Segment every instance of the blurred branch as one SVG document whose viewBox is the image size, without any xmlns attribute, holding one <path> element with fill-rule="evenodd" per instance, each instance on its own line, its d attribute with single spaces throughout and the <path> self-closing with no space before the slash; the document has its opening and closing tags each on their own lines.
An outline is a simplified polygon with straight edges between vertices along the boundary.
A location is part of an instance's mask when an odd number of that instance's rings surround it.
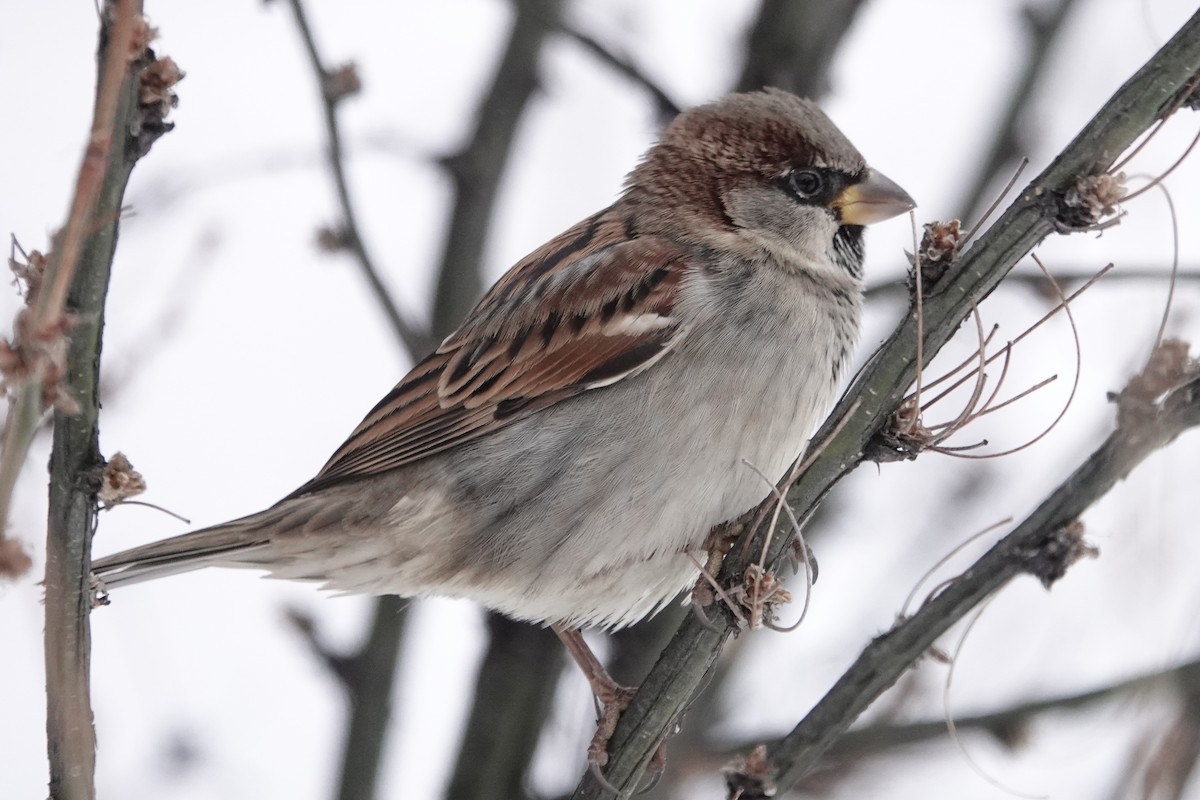
<svg viewBox="0 0 1200 800">
<path fill-rule="evenodd" d="M 1025 154 L 1026 145 L 1021 135 L 1026 129 L 1026 114 L 1034 98 L 1037 85 L 1045 74 L 1049 54 L 1066 18 L 1076 4 L 1076 0 L 1056 0 L 1048 4 L 1029 4 L 1022 9 L 1021 16 L 1025 26 L 1028 42 L 1025 64 L 999 122 L 989 150 L 984 158 L 973 182 L 956 208 L 960 210 L 959 216 L 973 224 L 976 216 L 983 211 L 986 193 L 995 181 L 999 173 L 1012 165 Z"/>
<path fill-rule="evenodd" d="M 489 645 L 477 676 L 473 705 L 466 725 L 460 752 L 446 796 L 455 800 L 513 800 L 523 796 L 526 773 L 535 751 L 543 725 L 551 709 L 555 688 L 563 666 L 563 650 L 557 638 L 549 629 L 511 620 L 496 613 L 487 616 Z"/>
<path fill-rule="evenodd" d="M 954 724 L 959 733 L 970 730 L 986 732 L 1007 743 L 1020 739 L 1020 731 L 1038 716 L 1049 712 L 1082 710 L 1097 704 L 1127 699 L 1132 695 L 1157 691 L 1186 696 L 1200 696 L 1200 660 L 1194 660 L 1178 666 L 1141 675 L 1091 690 L 1024 702 L 992 712 L 954 717 Z M 898 748 L 904 748 L 947 737 L 950 732 L 944 719 L 901 724 L 879 723 L 847 731 L 826 752 L 819 767 L 805 776 L 799 787 L 811 791 L 819 787 L 823 792 L 829 789 L 828 779 L 832 773 L 836 778 L 846 773 L 848 764 L 867 758 L 885 755 Z M 688 767 L 693 773 L 700 768 L 712 773 L 738 753 L 752 749 L 761 739 L 704 751 L 693 750 L 686 755 L 692 761 Z M 809 785 L 809 777 L 817 786 Z"/>
<path fill-rule="evenodd" d="M 570 26 L 564 26 L 561 32 L 582 46 L 602 62 L 650 94 L 655 103 L 657 116 L 663 125 L 680 113 L 681 109 L 661 87 L 650 78 L 626 56 L 619 55 L 590 35 Z"/>
<path fill-rule="evenodd" d="M 1157 691 L 1190 698 L 1200 695 L 1200 661 L 1195 660 L 1179 666 L 1143 675 L 1092 690 L 1018 704 L 1006 709 L 984 714 L 955 717 L 955 726 L 958 731 L 975 730 L 989 733 L 1005 743 L 1022 740 L 1021 732 L 1033 719 L 1048 712 L 1081 710 L 1096 704 L 1128 699 L 1131 695 Z M 880 724 L 846 732 L 827 752 L 820 767 L 808 775 L 819 784 L 831 774 L 841 771 L 838 765 L 948 736 L 948 729 L 944 719 L 902 725 Z M 729 757 L 727 752 L 721 762 Z"/>
<path fill-rule="evenodd" d="M 367 639 L 355 655 L 342 660 L 337 672 L 343 679 L 350 701 L 349 721 L 343 750 L 337 797 L 341 800 L 370 800 L 375 797 L 380 763 L 391 714 L 391 697 L 403 634 L 408 600 L 392 595 L 378 597 L 373 605 L 373 615 Z"/>
<path fill-rule="evenodd" d="M 1163 730 L 1147 730 L 1133 749 L 1122 776 L 1121 785 L 1113 795 L 1114 799 L 1135 798 L 1139 800 L 1179 800 L 1192 795 L 1186 792 L 1200 754 L 1200 692 L 1185 693 L 1176 713 Z"/>
<path fill-rule="evenodd" d="M 562 0 L 512 0 L 516 16 L 506 49 L 497 68 L 492 82 L 477 112 L 475 129 L 469 142 L 461 151 L 442 160 L 454 183 L 455 200 L 442 257 L 432 316 L 434 330 L 447 333 L 461 322 L 482 293 L 482 255 L 499 185 L 510 155 L 518 124 L 538 82 L 538 63 L 541 47 L 546 34 L 559 28 Z"/>
<path fill-rule="evenodd" d="M 428 331 L 420 330 L 407 321 L 391 296 L 366 248 L 350 194 L 345 173 L 343 149 L 337 115 L 338 103 L 360 89 L 352 64 L 331 72 L 324 66 L 307 21 L 301 0 L 290 0 L 298 28 L 319 86 L 328 140 L 327 161 L 333 177 L 343 217 L 342 227 L 338 232 L 338 244 L 351 252 L 396 335 L 414 359 L 422 357 L 435 344 Z"/>
<path fill-rule="evenodd" d="M 98 443 L 99 396 L 97 391 L 106 296 L 116 244 L 123 194 L 134 164 L 171 125 L 163 119 L 175 101 L 172 85 L 182 76 L 170 59 L 156 59 L 148 44 L 153 32 L 142 18 L 139 0 L 121 0 L 106 4 L 101 15 L 99 73 L 92 127 L 67 221 L 56 240 L 36 304 L 33 332 L 62 336 L 70 329 L 63 372 L 34 378 L 35 402 L 41 402 L 51 380 L 64 380 L 67 403 L 56 404 L 50 472 L 45 588 L 45 663 L 47 687 L 47 731 L 51 797 L 57 800 L 85 800 L 94 796 L 95 736 L 90 700 L 90 547 L 96 519 L 97 497 L 104 462 Z M 14 410 L 11 420 L 29 419 L 29 415 Z M 18 456 L 6 448 L 5 459 Z"/>
<path fill-rule="evenodd" d="M 1178 666 L 1142 675 L 1091 690 L 1026 702 L 993 712 L 953 718 L 957 731 L 979 730 L 991 733 L 1006 741 L 1012 740 L 1012 732 L 1024 727 L 1034 718 L 1047 712 L 1082 709 L 1100 703 L 1123 699 L 1135 693 L 1164 690 L 1187 695 L 1200 694 L 1200 660 L 1194 660 Z M 874 725 L 846 732 L 827 753 L 834 758 L 857 758 L 949 735 L 944 718 L 919 723 Z"/>
<path fill-rule="evenodd" d="M 763 0 L 756 20 L 748 37 L 746 62 L 737 84 L 737 91 L 750 91 L 770 86 L 785 89 L 803 97 L 819 98 L 829 91 L 829 65 L 865 0 L 825 0 L 821 2 L 796 2 L 792 0 Z"/>
<path fill-rule="evenodd" d="M 260 147 L 252 147 L 233 153 L 174 166 L 170 173 L 152 175 L 140 180 L 129 198 L 128 204 L 138 209 L 136 216 L 127 220 L 127 225 L 136 224 L 150 226 L 158 219 L 176 213 L 181 200 L 191 200 L 201 192 L 228 189 L 232 186 L 262 176 L 272 176 L 290 172 L 311 173 L 314 169 L 328 166 L 327 148 L 315 149 L 299 144 L 289 146 L 279 142 L 271 142 Z M 437 156 L 431 149 L 417 142 L 403 130 L 381 127 L 346 137 L 342 147 L 357 154 L 380 155 L 412 162 L 424 166 L 434 162 Z"/>
<path fill-rule="evenodd" d="M 1198 12 L 1134 77 L 1127 81 L 1059 157 L 1023 191 L 992 227 L 967 250 L 924 300 L 923 351 L 928 360 L 949 340 L 975 305 L 988 295 L 1014 265 L 1047 236 L 1059 229 L 1063 195 L 1081 177 L 1100 173 L 1145 130 L 1162 117 L 1200 71 L 1200 16 Z M 813 441 L 823 443 L 820 454 L 792 487 L 787 498 L 803 521 L 836 483 L 863 461 L 868 445 L 885 427 L 917 374 L 917 323 L 910 313 L 865 367 Z M 727 638 L 738 629 L 736 618 L 716 604 L 708 609 L 715 618 L 715 631 L 692 618 L 684 622 L 624 714 L 611 741 L 606 779 L 621 790 L 635 788 L 657 748 L 716 660 Z M 741 585 L 750 558 L 758 559 L 765 549 L 767 564 L 776 565 L 790 541 L 790 532 L 774 536 L 767 547 L 767 532 L 761 529 L 744 536 L 728 557 L 718 579 L 725 586 Z M 576 789 L 575 798 L 601 798 L 606 792 L 593 777 L 587 774 Z M 935 601 L 938 611 L 963 590 L 955 585 Z M 883 687 L 858 686 L 864 696 Z M 789 770 L 801 762 L 791 754 Z M 885 642 L 901 641 L 893 635 Z"/>
<path fill-rule="evenodd" d="M 394 595 L 385 595 L 376 599 L 367 639 L 354 655 L 346 655 L 328 646 L 322 638 L 315 619 L 302 610 L 287 609 L 285 618 L 310 647 L 316 659 L 341 681 L 350 703 L 337 797 L 341 800 L 369 800 L 375 796 L 382 753 L 391 716 L 391 697 L 407 613 L 408 600 Z"/>
</svg>

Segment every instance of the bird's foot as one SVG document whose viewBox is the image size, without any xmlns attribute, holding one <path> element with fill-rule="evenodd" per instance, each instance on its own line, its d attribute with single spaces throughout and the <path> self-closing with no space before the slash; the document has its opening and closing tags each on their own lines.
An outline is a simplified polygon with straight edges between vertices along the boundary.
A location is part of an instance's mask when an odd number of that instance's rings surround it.
<svg viewBox="0 0 1200 800">
<path fill-rule="evenodd" d="M 597 722 L 597 729 L 587 750 L 588 763 L 601 767 L 605 766 L 609 759 L 607 748 L 621 715 L 629 705 L 636 693 L 636 688 L 619 685 L 614 681 L 596 691 L 596 698 L 601 707 Z M 597 688 L 594 684 L 593 689 Z"/>
</svg>

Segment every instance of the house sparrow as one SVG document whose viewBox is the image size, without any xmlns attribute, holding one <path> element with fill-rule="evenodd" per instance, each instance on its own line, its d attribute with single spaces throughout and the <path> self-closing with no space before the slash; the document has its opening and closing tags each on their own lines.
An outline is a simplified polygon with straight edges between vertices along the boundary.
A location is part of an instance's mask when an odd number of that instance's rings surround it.
<svg viewBox="0 0 1200 800">
<path fill-rule="evenodd" d="M 859 334 L 864 227 L 915 207 L 903 189 L 873 170 L 815 104 L 775 89 L 725 97 L 677 116 L 628 177 L 620 199 L 529 254 L 496 283 L 461 325 L 374 408 L 313 479 L 263 512 L 96 560 L 92 568 L 105 589 L 206 566 L 255 567 L 280 578 L 312 580 L 338 592 L 466 597 L 515 618 L 550 623 L 563 635 L 580 626 L 622 627 L 655 612 L 693 582 L 708 530 L 755 505 L 769 490 L 759 472 L 775 481 L 792 462 L 832 401 Z"/>
</svg>

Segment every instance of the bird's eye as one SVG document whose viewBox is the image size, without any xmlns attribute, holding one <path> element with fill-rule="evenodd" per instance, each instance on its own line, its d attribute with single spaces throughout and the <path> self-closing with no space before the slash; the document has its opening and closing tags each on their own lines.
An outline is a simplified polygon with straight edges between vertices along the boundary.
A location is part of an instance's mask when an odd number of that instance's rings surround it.
<svg viewBox="0 0 1200 800">
<path fill-rule="evenodd" d="M 794 171 L 788 175 L 787 181 L 789 190 L 800 200 L 809 200 L 819 195 L 824 187 L 824 179 L 818 171 L 808 169 Z"/>
</svg>

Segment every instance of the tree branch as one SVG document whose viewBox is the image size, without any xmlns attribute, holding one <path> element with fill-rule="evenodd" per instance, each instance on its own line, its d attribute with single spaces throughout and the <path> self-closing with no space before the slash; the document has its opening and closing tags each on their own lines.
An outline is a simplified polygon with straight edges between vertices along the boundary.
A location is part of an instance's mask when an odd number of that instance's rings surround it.
<svg viewBox="0 0 1200 800">
<path fill-rule="evenodd" d="M 488 614 L 489 645 L 478 673 L 473 702 L 452 779 L 444 797 L 460 800 L 480 799 L 503 800 L 521 797 L 529 764 L 533 757 L 544 722 L 551 709 L 555 688 L 563 666 L 563 651 L 558 639 L 549 629 L 511 620 L 498 614 Z"/>
<path fill-rule="evenodd" d="M 353 657 L 343 660 L 342 678 L 350 701 L 349 720 L 343 748 L 337 797 L 341 800 L 371 800 L 375 797 L 382 752 L 391 718 L 391 697 L 407 613 L 408 600 L 394 595 L 384 595 L 374 601 L 372 619 L 367 639 Z"/>
<path fill-rule="evenodd" d="M 103 457 L 98 445 L 98 377 L 105 301 L 117 237 L 123 195 L 134 164 L 171 125 L 162 119 L 175 101 L 171 87 L 181 76 L 169 59 L 156 60 L 148 45 L 152 32 L 141 16 L 141 3 L 134 0 L 106 4 L 101 21 L 99 77 L 92 130 L 68 220 L 56 242 L 39 307 L 46 330 L 66 313 L 73 318 L 63 377 L 74 408 L 55 410 L 51 459 L 45 585 L 45 662 L 47 686 L 47 732 L 50 769 L 50 796 L 56 800 L 85 800 L 94 796 L 95 735 L 90 704 L 90 550 Z"/>
<path fill-rule="evenodd" d="M 1030 250 L 1056 229 L 1060 199 L 1079 177 L 1098 174 L 1169 109 L 1200 70 L 1200 16 L 1199 12 L 1145 65 L 1114 96 L 1052 164 L 1026 188 L 994 225 L 964 254 L 924 301 L 924 352 L 929 359 L 948 341 L 969 313 Z M 910 313 L 862 371 L 813 441 L 825 443 L 820 455 L 793 486 L 787 498 L 803 520 L 836 483 L 860 463 L 870 442 L 885 426 L 916 375 L 917 322 Z M 712 631 L 692 618 L 683 624 L 623 716 L 612 739 L 606 777 L 615 787 L 631 791 L 640 779 L 653 753 L 716 659 L 726 639 L 736 630 L 736 619 L 716 605 L 717 629 Z M 740 585 L 750 554 L 761 554 L 766 533 L 759 530 L 753 540 L 736 544 L 719 577 L 724 585 Z M 590 776 L 585 776 L 575 792 L 575 798 L 601 798 L 605 790 Z M 789 542 L 789 535 L 777 535 L 766 554 L 773 565 Z"/>
</svg>

